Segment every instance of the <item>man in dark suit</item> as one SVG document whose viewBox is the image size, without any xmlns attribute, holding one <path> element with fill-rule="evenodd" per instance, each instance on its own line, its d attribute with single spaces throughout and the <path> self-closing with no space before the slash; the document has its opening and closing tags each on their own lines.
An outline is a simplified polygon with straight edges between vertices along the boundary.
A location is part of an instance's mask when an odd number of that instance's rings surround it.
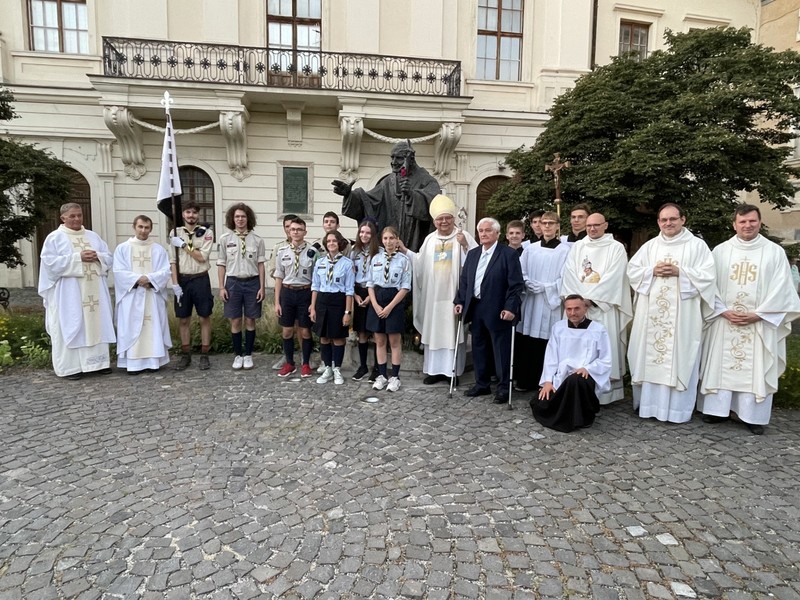
<svg viewBox="0 0 800 600">
<path fill-rule="evenodd" d="M 491 394 L 487 362 L 488 346 L 492 347 L 498 384 L 495 396 L 495 403 L 504 403 L 508 401 L 513 326 L 520 311 L 521 297 L 524 287 L 520 263 L 517 253 L 506 245 L 497 244 L 501 228 L 499 222 L 492 218 L 485 218 L 478 222 L 478 235 L 481 246 L 468 252 L 462 271 L 458 293 L 454 300 L 454 313 L 464 315 L 464 322 L 471 322 L 472 352 L 476 376 L 475 385 L 464 394 L 471 397 Z"/>
</svg>

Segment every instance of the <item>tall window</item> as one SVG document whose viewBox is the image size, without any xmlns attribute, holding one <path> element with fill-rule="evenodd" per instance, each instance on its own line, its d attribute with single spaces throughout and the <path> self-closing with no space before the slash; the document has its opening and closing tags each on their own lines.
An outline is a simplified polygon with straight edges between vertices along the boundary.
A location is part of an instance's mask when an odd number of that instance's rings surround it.
<svg viewBox="0 0 800 600">
<path fill-rule="evenodd" d="M 637 55 L 639 60 L 646 58 L 648 53 L 649 24 L 640 23 L 629 21 L 621 21 L 620 28 L 619 55 L 623 55 L 633 53 Z"/>
<path fill-rule="evenodd" d="M 475 77 L 486 80 L 520 81 L 521 73 L 523 0 L 478 0 L 477 72 Z"/>
<path fill-rule="evenodd" d="M 89 54 L 88 31 L 88 18 L 86 0 L 28 0 L 31 45 L 33 50 L 38 51 L 56 52 L 76 54 Z"/>
<path fill-rule="evenodd" d="M 197 203 L 199 207 L 199 220 L 201 224 L 210 224 L 215 231 L 215 235 L 219 235 L 220 230 L 217 226 L 215 218 L 215 210 L 214 187 L 211 178 L 202 169 L 192 166 L 184 166 L 179 168 L 182 191 L 182 201 L 184 204 L 189 201 Z"/>
<path fill-rule="evenodd" d="M 267 44 L 270 50 L 270 63 L 269 68 L 273 71 L 287 72 L 306 76 L 317 73 L 319 66 L 318 54 L 321 49 L 321 0 L 268 0 L 267 9 Z"/>
</svg>

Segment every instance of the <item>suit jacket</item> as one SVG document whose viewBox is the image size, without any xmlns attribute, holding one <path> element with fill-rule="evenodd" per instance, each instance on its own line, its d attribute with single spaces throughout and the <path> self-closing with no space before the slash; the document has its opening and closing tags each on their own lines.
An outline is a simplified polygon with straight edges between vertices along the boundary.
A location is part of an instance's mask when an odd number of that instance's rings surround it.
<svg viewBox="0 0 800 600">
<path fill-rule="evenodd" d="M 521 300 L 524 287 L 519 257 L 515 251 L 506 245 L 498 243 L 487 266 L 481 285 L 481 310 L 492 317 L 486 324 L 491 329 L 500 329 L 510 326 L 520 318 Z M 453 303 L 463 305 L 462 315 L 467 316 L 472 303 L 476 272 L 483 246 L 478 246 L 468 252 L 461 274 L 459 289 Z M 513 322 L 504 321 L 499 318 L 502 310 L 510 311 L 516 316 Z"/>
</svg>

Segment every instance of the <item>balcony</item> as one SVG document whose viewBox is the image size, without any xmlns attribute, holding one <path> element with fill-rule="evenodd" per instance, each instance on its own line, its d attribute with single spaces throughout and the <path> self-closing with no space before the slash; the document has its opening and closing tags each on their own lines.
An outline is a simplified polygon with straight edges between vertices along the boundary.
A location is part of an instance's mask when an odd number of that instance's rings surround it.
<svg viewBox="0 0 800 600">
<path fill-rule="evenodd" d="M 314 51 L 294 51 L 290 49 L 266 48 L 111 37 L 103 37 L 103 72 L 105 76 L 132 79 L 244 85 L 278 88 L 290 88 L 428 96 L 457 97 L 461 96 L 461 67 L 459 61 Z"/>
</svg>

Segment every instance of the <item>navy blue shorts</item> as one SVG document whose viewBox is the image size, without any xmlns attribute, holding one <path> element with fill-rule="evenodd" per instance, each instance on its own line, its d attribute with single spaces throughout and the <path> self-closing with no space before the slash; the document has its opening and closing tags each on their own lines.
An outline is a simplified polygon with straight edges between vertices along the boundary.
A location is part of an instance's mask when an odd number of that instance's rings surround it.
<svg viewBox="0 0 800 600">
<path fill-rule="evenodd" d="M 405 299 L 396 305 L 386 319 L 379 318 L 371 303 L 368 307 L 366 325 L 368 331 L 387 334 L 392 333 L 405 333 Z M 383 288 L 377 286 L 373 288 L 377 301 L 380 306 L 387 306 L 399 292 L 399 288 Z"/>
<path fill-rule="evenodd" d="M 311 301 L 311 291 L 310 286 L 307 289 L 295 290 L 285 287 L 281 288 L 280 299 L 280 305 L 282 313 L 279 322 L 282 327 L 294 327 L 296 321 L 299 328 L 311 328 L 312 324 L 308 313 Z"/>
<path fill-rule="evenodd" d="M 259 319 L 262 315 L 262 302 L 255 300 L 260 286 L 259 276 L 248 278 L 242 278 L 226 277 L 225 288 L 228 292 L 228 300 L 224 304 L 223 314 L 225 318 L 234 319 L 244 317 L 252 319 Z"/>
<path fill-rule="evenodd" d="M 213 308 L 213 297 L 208 272 L 196 275 L 181 275 L 179 278 L 179 285 L 181 286 L 183 293 L 180 304 L 175 300 L 175 315 L 179 318 L 190 318 L 194 308 L 198 316 L 203 317 L 208 317 L 212 314 Z"/>
</svg>

